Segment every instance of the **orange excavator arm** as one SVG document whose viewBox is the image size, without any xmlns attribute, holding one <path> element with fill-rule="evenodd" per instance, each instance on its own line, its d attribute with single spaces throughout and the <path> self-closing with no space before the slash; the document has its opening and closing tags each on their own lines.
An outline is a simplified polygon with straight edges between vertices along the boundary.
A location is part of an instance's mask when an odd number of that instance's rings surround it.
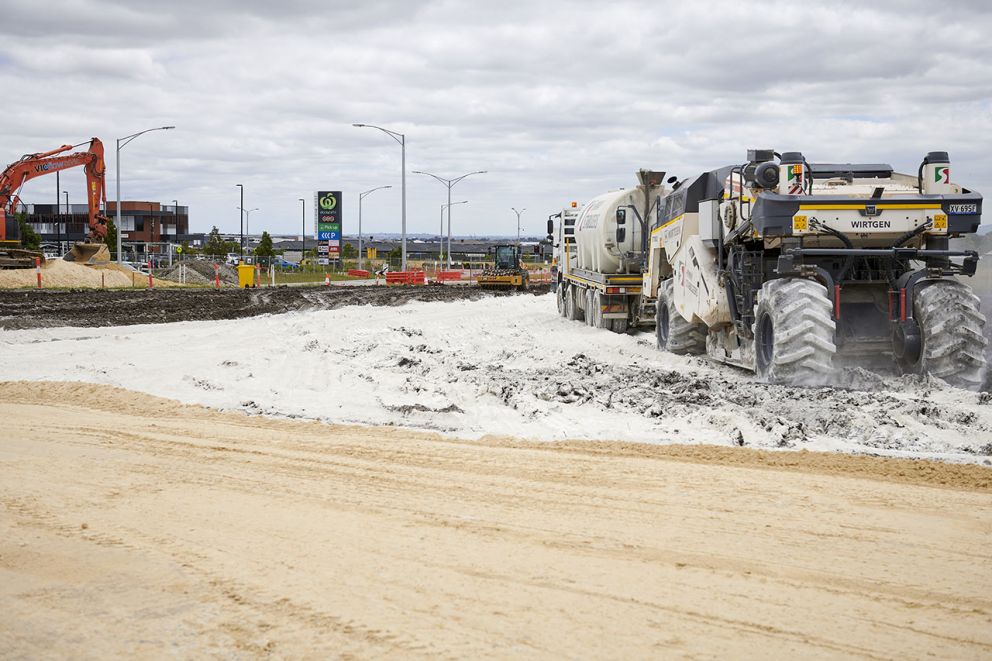
<svg viewBox="0 0 992 661">
<path fill-rule="evenodd" d="M 37 177 L 84 165 L 87 178 L 87 199 L 89 215 L 89 228 L 88 241 L 103 242 L 107 233 L 107 218 L 100 213 L 100 204 L 106 201 L 106 192 L 104 152 L 102 142 L 97 138 L 91 138 L 89 149 L 85 152 L 69 152 L 74 146 L 66 145 L 44 153 L 26 155 L 6 168 L 0 175 L 0 208 L 5 214 L 15 214 L 19 190 L 26 182 Z M 0 241 L 6 240 L 5 223 L 0 221 Z"/>
</svg>

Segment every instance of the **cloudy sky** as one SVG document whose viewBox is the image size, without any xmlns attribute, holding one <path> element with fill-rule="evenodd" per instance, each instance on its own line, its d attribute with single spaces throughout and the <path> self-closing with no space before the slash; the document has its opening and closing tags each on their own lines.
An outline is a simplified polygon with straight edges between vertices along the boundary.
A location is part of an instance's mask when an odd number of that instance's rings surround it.
<svg viewBox="0 0 992 661">
<path fill-rule="evenodd" d="M 313 190 L 344 190 L 346 234 L 357 233 L 357 193 L 381 185 L 393 185 L 366 198 L 363 208 L 365 233 L 400 231 L 400 148 L 389 136 L 351 123 L 376 124 L 407 134 L 407 167 L 454 177 L 469 171 L 488 170 L 455 186 L 452 199 L 470 201 L 453 212 L 455 234 L 514 234 L 517 220 L 510 207 L 524 208 L 524 232 L 536 234 L 561 205 L 632 184 L 635 169 L 649 167 L 684 176 L 741 160 L 749 146 L 803 151 L 811 161 L 882 161 L 912 173 L 927 150 L 947 150 L 951 155 L 953 180 L 992 194 L 992 37 L 992 3 L 921 0 L 807 3 L 509 0 L 481 2 L 430 0 L 153 0 L 0 0 L 0 82 L 5 91 L 0 129 L 0 161 L 99 136 L 108 146 L 108 194 L 113 199 L 114 139 L 150 127 L 174 123 L 178 130 L 143 135 L 122 152 L 122 198 L 190 204 L 192 231 L 238 228 L 238 183 L 244 183 L 253 231 L 299 232 L 301 196 L 307 199 L 307 223 L 311 222 Z M 407 173 L 409 232 L 437 232 L 446 189 L 430 178 Z M 21 195 L 28 204 L 55 201 L 54 177 L 30 181 Z M 71 201 L 83 202 L 83 174 L 78 171 L 61 177 Z"/>
</svg>

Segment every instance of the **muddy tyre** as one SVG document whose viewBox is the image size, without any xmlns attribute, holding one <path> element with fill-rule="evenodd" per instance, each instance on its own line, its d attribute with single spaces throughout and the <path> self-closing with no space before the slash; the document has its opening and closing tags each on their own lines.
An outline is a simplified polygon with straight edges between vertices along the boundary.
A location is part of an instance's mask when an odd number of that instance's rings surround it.
<svg viewBox="0 0 992 661">
<path fill-rule="evenodd" d="M 913 312 L 920 329 L 922 344 L 919 357 L 914 362 L 900 361 L 900 367 L 907 373 L 929 374 L 942 379 L 953 385 L 965 388 L 979 387 L 983 381 L 986 364 L 985 351 L 987 342 L 982 333 L 986 320 L 980 309 L 980 303 L 978 298 L 967 285 L 953 280 L 939 280 L 916 291 L 913 308 Z"/>
<path fill-rule="evenodd" d="M 560 316 L 565 317 L 567 316 L 566 312 L 565 289 L 560 283 L 556 289 L 556 299 L 557 309 Z"/>
<path fill-rule="evenodd" d="M 619 334 L 626 334 L 628 329 L 628 320 L 624 319 L 611 319 L 610 329 L 613 332 Z"/>
<path fill-rule="evenodd" d="M 573 321 L 581 321 L 583 318 L 581 309 L 577 305 L 576 297 L 581 294 L 574 285 L 568 286 L 565 294 L 566 314 L 566 318 Z"/>
<path fill-rule="evenodd" d="M 587 325 L 591 327 L 595 327 L 596 323 L 594 296 L 594 291 L 588 288 L 585 292 L 585 312 L 584 316 Z"/>
<path fill-rule="evenodd" d="M 658 349 L 680 355 L 700 355 L 706 353 L 706 339 L 707 329 L 704 324 L 690 322 L 684 319 L 675 307 L 674 296 L 674 282 L 671 278 L 659 284 L 656 308 L 656 337 Z"/>
<path fill-rule="evenodd" d="M 761 291 L 754 322 L 754 344 L 756 371 L 759 377 L 769 382 L 796 385 L 819 385 L 828 381 L 833 370 L 833 357 L 836 352 L 835 337 L 836 324 L 833 315 L 833 306 L 826 287 L 817 282 L 796 278 L 782 278 L 765 282 Z"/>
</svg>

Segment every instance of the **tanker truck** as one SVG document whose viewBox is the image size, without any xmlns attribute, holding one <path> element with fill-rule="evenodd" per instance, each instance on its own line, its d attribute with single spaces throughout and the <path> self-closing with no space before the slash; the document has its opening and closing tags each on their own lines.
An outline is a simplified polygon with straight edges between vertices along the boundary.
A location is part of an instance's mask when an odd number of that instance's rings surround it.
<svg viewBox="0 0 992 661">
<path fill-rule="evenodd" d="M 641 260 L 642 272 L 637 302 L 628 301 L 629 321 L 641 323 L 647 310 L 652 310 L 658 349 L 678 354 L 698 354 L 754 371 L 765 381 L 798 385 L 827 384 L 837 367 L 893 365 L 904 373 L 930 374 L 962 387 L 979 386 L 986 369 L 984 323 L 978 299 L 961 279 L 976 272 L 978 256 L 974 251 L 949 249 L 949 239 L 977 231 L 981 219 L 982 195 L 950 181 L 950 162 L 945 152 L 929 152 L 915 174 L 901 174 L 886 164 L 809 163 L 802 153 L 751 149 L 745 161 L 647 190 L 655 201 L 639 200 L 652 215 Z M 618 234 L 631 208 L 620 201 L 613 211 Z M 576 259 L 582 259 L 586 235 L 576 230 Z"/>
<path fill-rule="evenodd" d="M 631 327 L 654 325 L 654 301 L 641 295 L 650 212 L 665 189 L 663 172 L 643 170 L 638 172 L 639 184 L 634 188 L 617 190 L 595 197 L 579 209 L 576 203 L 548 220 L 548 233 L 553 242 L 557 267 L 555 290 L 559 314 L 571 320 L 582 321 L 593 327 L 624 333 Z"/>
</svg>

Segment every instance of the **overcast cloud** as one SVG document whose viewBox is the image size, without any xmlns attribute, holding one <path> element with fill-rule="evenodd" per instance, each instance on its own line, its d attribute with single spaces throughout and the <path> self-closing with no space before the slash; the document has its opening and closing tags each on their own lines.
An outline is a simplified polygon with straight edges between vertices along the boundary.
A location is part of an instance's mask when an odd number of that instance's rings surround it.
<svg viewBox="0 0 992 661">
<path fill-rule="evenodd" d="M 357 233 L 357 193 L 383 184 L 394 187 L 368 197 L 362 207 L 365 233 L 400 231 L 400 149 L 387 135 L 351 123 L 377 124 L 407 134 L 407 167 L 452 177 L 474 170 L 490 171 L 457 184 L 452 199 L 470 201 L 453 212 L 455 234 L 514 234 L 512 206 L 525 207 L 524 233 L 538 234 L 548 216 L 568 202 L 634 184 L 633 171 L 646 166 L 685 176 L 741 160 L 749 146 L 803 151 L 811 161 L 888 162 L 911 173 L 927 150 L 948 150 L 955 181 L 992 195 L 992 162 L 987 153 L 992 127 L 992 2 L 602 2 L 543 0 L 487 2 L 423 1 L 101 0 L 0 0 L 0 83 L 5 91 L 0 138 L 0 162 L 97 136 L 107 145 L 113 199 L 114 138 L 154 126 L 174 123 L 178 130 L 141 136 L 122 152 L 122 198 L 189 204 L 192 231 L 238 228 L 238 183 L 244 183 L 254 231 L 300 232 L 300 197 L 306 198 L 310 224 L 313 190 L 344 190 L 346 234 Z M 432 179 L 408 173 L 408 230 L 436 233 L 446 189 Z M 45 176 L 26 185 L 22 197 L 27 203 L 52 203 L 56 192 L 54 178 Z M 61 178 L 74 203 L 83 203 L 83 174 L 75 171 Z"/>
</svg>

